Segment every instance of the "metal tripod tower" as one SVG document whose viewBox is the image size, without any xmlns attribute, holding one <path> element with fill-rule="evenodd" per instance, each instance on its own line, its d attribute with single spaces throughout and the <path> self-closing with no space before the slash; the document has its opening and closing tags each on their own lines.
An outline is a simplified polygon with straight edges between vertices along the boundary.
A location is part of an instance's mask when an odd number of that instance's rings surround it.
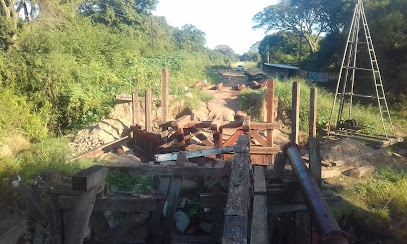
<svg viewBox="0 0 407 244">
<path fill-rule="evenodd" d="M 355 8 L 349 33 L 347 42 L 344 53 L 333 103 L 328 126 L 328 135 L 331 131 L 332 120 L 338 95 L 340 100 L 337 120 L 336 129 L 342 129 L 354 126 L 357 124 L 355 120 L 352 120 L 352 107 L 353 97 L 360 97 L 377 99 L 385 138 L 389 140 L 389 134 L 395 138 L 395 134 L 386 99 L 381 76 L 372 40 L 366 18 L 362 1 L 359 0 Z M 356 69 L 364 72 L 368 71 L 372 72 L 376 94 L 372 95 L 354 94 L 355 76 Z M 366 68 L 356 67 L 356 63 L 358 51 L 358 44 L 366 44 L 370 60 L 371 68 Z M 350 123 L 344 123 L 343 114 L 344 105 L 346 100 L 345 98 L 349 98 L 349 113 L 346 122 Z M 364 32 L 365 41 L 359 41 L 360 29 L 361 24 Z"/>
</svg>

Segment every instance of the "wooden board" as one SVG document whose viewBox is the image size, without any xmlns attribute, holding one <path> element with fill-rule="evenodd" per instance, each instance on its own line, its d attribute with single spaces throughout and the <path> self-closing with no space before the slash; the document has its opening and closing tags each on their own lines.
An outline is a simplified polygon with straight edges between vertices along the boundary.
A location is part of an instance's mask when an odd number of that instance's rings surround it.
<svg viewBox="0 0 407 244">
<path fill-rule="evenodd" d="M 264 155 L 272 154 L 276 154 L 281 151 L 280 147 L 277 146 L 273 147 L 267 147 L 251 146 L 250 151 L 251 154 L 266 154 Z"/>
<path fill-rule="evenodd" d="M 135 167 L 110 167 L 111 170 L 118 170 L 124 173 L 131 175 L 141 175 L 174 176 L 207 176 L 222 177 L 226 177 L 230 176 L 231 170 L 230 168 L 208 168 L 200 167 L 196 168 L 188 167 L 169 167 L 146 165 Z"/>
<path fill-rule="evenodd" d="M 260 244 L 264 244 L 268 243 L 268 231 L 267 208 L 267 192 L 265 179 L 264 168 L 260 166 L 254 166 L 254 194 L 253 205 L 251 233 L 251 242 L 259 243 Z"/>
<path fill-rule="evenodd" d="M 27 224 L 24 220 L 23 222 L 21 222 L 10 229 L 4 232 L 1 232 L 0 230 L 0 244 L 6 244 L 17 243 L 17 242 L 20 237 L 27 229 Z"/>
<path fill-rule="evenodd" d="M 181 117 L 175 121 L 171 122 L 171 126 L 175 129 L 173 130 L 179 130 L 177 129 L 183 128 L 185 127 L 187 123 L 191 121 L 191 115 L 185 115 Z"/>
<path fill-rule="evenodd" d="M 124 144 L 125 143 L 126 143 L 131 139 L 128 137 L 123 137 L 125 138 L 118 139 L 114 141 L 104 145 L 91 151 L 79 156 L 72 159 L 68 162 L 74 162 L 83 159 L 94 157 L 96 157 L 100 155 Z"/>
<path fill-rule="evenodd" d="M 203 134 L 195 128 L 191 128 L 190 131 L 192 134 L 193 135 L 197 138 L 203 143 L 207 146 L 210 147 L 214 147 L 214 145 L 212 141 L 211 141 Z"/>
<path fill-rule="evenodd" d="M 105 180 L 107 169 L 106 167 L 98 165 L 94 165 L 86 169 L 84 169 L 72 176 L 72 189 L 78 191 L 88 191 Z"/>
</svg>

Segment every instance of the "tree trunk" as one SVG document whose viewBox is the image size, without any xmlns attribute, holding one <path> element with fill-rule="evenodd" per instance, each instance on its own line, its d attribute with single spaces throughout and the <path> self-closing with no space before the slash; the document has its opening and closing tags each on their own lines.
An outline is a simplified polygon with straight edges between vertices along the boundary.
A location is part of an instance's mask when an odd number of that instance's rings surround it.
<svg viewBox="0 0 407 244">
<path fill-rule="evenodd" d="M 304 34 L 306 33 L 302 33 L 302 35 L 307 42 L 310 48 L 311 53 L 313 53 L 317 50 L 315 50 L 315 46 L 311 39 Z"/>
</svg>

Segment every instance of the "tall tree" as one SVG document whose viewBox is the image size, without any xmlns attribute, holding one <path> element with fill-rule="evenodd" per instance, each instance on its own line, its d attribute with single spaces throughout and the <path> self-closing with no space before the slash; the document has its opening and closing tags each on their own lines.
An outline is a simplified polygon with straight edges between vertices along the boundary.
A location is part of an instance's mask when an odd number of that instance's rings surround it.
<svg viewBox="0 0 407 244">
<path fill-rule="evenodd" d="M 317 49 L 317 44 L 321 34 L 327 30 L 327 24 L 319 1 L 293 0 L 280 0 L 279 4 L 268 6 L 262 11 L 258 13 L 253 17 L 253 22 L 259 23 L 252 28 L 258 29 L 261 28 L 265 28 L 267 32 L 274 30 L 285 30 L 292 31 L 297 34 L 302 38 L 304 38 L 308 44 L 311 52 L 315 52 Z"/>
</svg>

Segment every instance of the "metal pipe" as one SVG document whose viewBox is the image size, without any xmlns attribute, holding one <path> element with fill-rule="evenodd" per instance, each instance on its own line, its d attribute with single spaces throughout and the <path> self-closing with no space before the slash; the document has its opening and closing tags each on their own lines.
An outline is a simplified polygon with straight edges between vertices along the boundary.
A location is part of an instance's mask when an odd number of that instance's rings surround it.
<svg viewBox="0 0 407 244">
<path fill-rule="evenodd" d="M 314 179 L 305 164 L 298 150 L 298 146 L 293 143 L 289 143 L 284 146 L 284 151 L 288 156 L 291 165 L 300 187 L 307 206 L 311 213 L 313 220 L 316 225 L 317 231 L 321 239 L 322 243 L 330 243 L 347 244 L 352 242 L 351 236 L 347 233 L 341 230 L 320 191 Z"/>
</svg>

